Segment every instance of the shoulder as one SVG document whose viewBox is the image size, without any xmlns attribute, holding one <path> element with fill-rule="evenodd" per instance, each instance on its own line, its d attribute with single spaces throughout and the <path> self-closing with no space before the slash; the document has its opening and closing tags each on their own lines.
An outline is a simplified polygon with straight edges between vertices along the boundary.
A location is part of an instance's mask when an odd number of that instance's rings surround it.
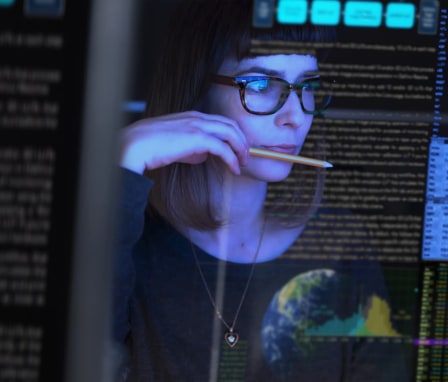
<svg viewBox="0 0 448 382">
<path fill-rule="evenodd" d="M 143 189 L 149 191 L 153 185 L 153 181 L 148 177 L 122 167 L 120 167 L 119 172 L 119 181 L 123 188 L 124 187 L 139 189 Z"/>
</svg>

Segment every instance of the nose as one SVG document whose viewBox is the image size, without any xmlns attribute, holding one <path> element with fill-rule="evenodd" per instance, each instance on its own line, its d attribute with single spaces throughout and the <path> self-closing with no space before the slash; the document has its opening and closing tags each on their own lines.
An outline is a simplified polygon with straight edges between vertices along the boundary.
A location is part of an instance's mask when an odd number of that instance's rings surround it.
<svg viewBox="0 0 448 382">
<path fill-rule="evenodd" d="M 298 94 L 294 91 L 291 91 L 288 96 L 286 100 L 284 105 L 277 111 L 276 116 L 276 122 L 278 126 L 284 126 L 292 128 L 297 128 L 304 124 L 305 120 L 308 115 L 304 113 L 301 104 Z"/>
</svg>

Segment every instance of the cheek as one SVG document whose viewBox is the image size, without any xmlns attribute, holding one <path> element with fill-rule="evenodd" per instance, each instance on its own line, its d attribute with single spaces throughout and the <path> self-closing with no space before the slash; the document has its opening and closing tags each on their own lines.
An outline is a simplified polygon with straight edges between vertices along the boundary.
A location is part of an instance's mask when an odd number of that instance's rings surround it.
<svg viewBox="0 0 448 382">
<path fill-rule="evenodd" d="M 266 132 L 269 131 L 269 122 L 268 124 L 266 116 L 263 121 L 258 120 L 251 115 L 246 116 L 241 116 L 237 121 L 242 131 L 246 137 L 250 145 L 253 145 L 264 141 L 267 136 Z"/>
<path fill-rule="evenodd" d="M 261 124 L 268 124 L 265 117 L 261 120 L 257 117 L 247 112 L 242 106 L 238 90 L 234 88 L 227 88 L 223 90 L 219 89 L 220 90 L 213 89 L 209 92 L 205 100 L 204 105 L 203 112 L 213 114 L 221 115 L 233 120 L 237 123 L 241 130 L 247 138 L 249 142 L 255 141 L 259 134 Z"/>
<path fill-rule="evenodd" d="M 220 115 L 225 116 L 234 120 L 243 110 L 242 106 L 239 100 L 239 94 L 236 88 L 220 86 L 213 86 L 209 91 L 207 95 L 204 100 L 204 112 L 207 113 Z"/>
<path fill-rule="evenodd" d="M 304 121 L 302 125 L 296 129 L 296 133 L 297 137 L 303 140 L 305 140 L 309 132 L 312 127 L 313 121 L 313 116 L 311 115 L 306 115 Z"/>
<path fill-rule="evenodd" d="M 307 132 L 308 133 L 311 128 L 313 123 L 313 118 L 315 118 L 311 115 L 307 115 L 306 124 L 305 123 Z"/>
</svg>

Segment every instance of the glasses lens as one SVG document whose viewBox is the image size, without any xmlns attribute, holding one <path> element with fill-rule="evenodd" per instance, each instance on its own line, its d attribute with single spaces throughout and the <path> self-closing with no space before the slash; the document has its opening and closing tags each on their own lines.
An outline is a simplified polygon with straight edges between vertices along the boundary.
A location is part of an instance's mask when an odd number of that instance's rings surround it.
<svg viewBox="0 0 448 382">
<path fill-rule="evenodd" d="M 246 107 L 253 112 L 266 113 L 270 112 L 276 109 L 281 101 L 283 95 L 287 89 L 284 82 L 273 79 L 265 78 L 263 79 L 246 81 L 245 88 L 245 99 Z"/>
<path fill-rule="evenodd" d="M 325 110 L 328 106 L 331 99 L 331 88 L 325 84 L 325 82 L 320 79 L 311 79 L 304 82 L 300 85 L 301 91 L 301 96 L 302 104 L 304 111 L 309 112 L 317 113 Z"/>
<path fill-rule="evenodd" d="M 277 111 L 284 104 L 290 93 L 290 87 L 288 82 L 279 79 L 265 78 L 249 80 L 245 84 L 245 90 L 244 95 L 246 107 L 252 112 L 257 113 L 271 113 Z M 299 84 L 294 87 L 297 91 L 301 99 L 302 107 L 306 113 L 318 114 L 326 109 L 331 99 L 331 88 L 324 83 L 320 78 L 314 78 L 305 81 Z"/>
</svg>

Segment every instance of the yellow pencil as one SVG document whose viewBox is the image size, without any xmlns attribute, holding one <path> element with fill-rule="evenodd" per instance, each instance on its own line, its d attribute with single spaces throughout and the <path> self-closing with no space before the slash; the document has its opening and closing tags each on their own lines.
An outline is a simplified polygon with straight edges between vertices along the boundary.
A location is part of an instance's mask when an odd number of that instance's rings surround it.
<svg viewBox="0 0 448 382">
<path fill-rule="evenodd" d="M 275 159 L 312 166 L 316 167 L 325 168 L 330 168 L 334 166 L 330 163 L 325 161 L 306 157 L 291 155 L 273 151 L 255 148 L 250 148 L 249 153 L 254 156 L 266 158 Z"/>
</svg>

